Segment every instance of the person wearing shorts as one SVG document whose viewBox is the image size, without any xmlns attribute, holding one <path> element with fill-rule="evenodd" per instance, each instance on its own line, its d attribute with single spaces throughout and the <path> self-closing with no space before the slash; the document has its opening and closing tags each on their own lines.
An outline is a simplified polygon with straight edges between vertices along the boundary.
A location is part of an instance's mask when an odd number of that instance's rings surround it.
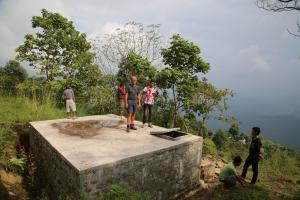
<svg viewBox="0 0 300 200">
<path fill-rule="evenodd" d="M 63 98 L 66 99 L 66 109 L 68 117 L 69 118 L 75 119 L 76 118 L 75 113 L 76 115 L 76 109 L 75 98 L 73 90 L 69 87 L 66 87 L 66 88 L 63 93 Z"/>
<path fill-rule="evenodd" d="M 126 87 L 125 104 L 128 112 L 127 121 L 127 127 L 126 131 L 130 133 L 130 129 L 134 130 L 138 130 L 137 129 L 134 124 L 135 116 L 137 111 L 141 104 L 140 103 L 140 97 L 139 90 L 137 84 L 137 78 L 136 76 L 132 76 L 131 79 L 131 84 Z"/>
</svg>

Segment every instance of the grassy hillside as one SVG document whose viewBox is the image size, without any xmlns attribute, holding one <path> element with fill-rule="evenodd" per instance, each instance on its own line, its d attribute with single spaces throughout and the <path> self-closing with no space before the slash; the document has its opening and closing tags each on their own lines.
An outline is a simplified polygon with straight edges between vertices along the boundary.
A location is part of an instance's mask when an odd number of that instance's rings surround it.
<svg viewBox="0 0 300 200">
<path fill-rule="evenodd" d="M 221 187 L 217 187 L 216 189 L 208 191 L 202 191 L 189 198 L 189 200 L 200 199 L 210 199 L 214 200 L 229 199 L 243 200 L 248 199 L 264 199 L 277 200 L 286 199 L 293 200 L 300 199 L 300 155 L 298 151 L 286 147 L 279 144 L 276 144 L 268 140 L 262 140 L 265 152 L 264 159 L 259 162 L 259 175 L 257 184 L 253 186 L 252 185 L 248 185 L 244 188 L 239 185 L 230 190 L 225 190 Z M 248 154 L 248 144 L 245 145 L 238 141 L 234 141 L 233 139 L 227 138 L 225 144 L 221 148 L 217 148 L 211 138 L 206 138 L 204 141 L 203 154 L 210 154 L 217 158 L 222 158 L 231 161 L 234 156 L 239 155 L 245 160 Z M 251 167 L 248 171 L 247 181 L 250 182 L 252 175 Z M 238 169 L 239 174 L 241 174 L 242 168 L 242 164 Z"/>
<path fill-rule="evenodd" d="M 47 100 L 41 103 L 33 99 L 29 100 L 31 99 L 20 97 L 0 97 L 0 121 L 2 124 L 13 123 L 25 123 L 31 121 L 50 119 L 59 118 L 63 118 L 65 115 L 64 111 L 60 109 L 55 108 L 50 100 Z"/>
<path fill-rule="evenodd" d="M 211 200 L 236 199 L 255 199 L 259 200 L 266 199 L 286 199 L 293 200 L 300 199 L 300 159 L 298 151 L 286 147 L 267 140 L 263 140 L 265 152 L 265 159 L 259 164 L 259 174 L 258 183 L 254 186 L 248 186 L 244 189 L 239 185 L 231 190 L 223 190 L 220 186 L 212 190 L 202 191 L 188 198 L 189 199 L 213 199 Z M 24 98 L 0 97 L 0 110 L 1 108 L 0 119 L 1 123 L 0 130 L 0 163 L 2 168 L 8 166 L 15 171 L 14 176 L 10 176 L 11 185 L 14 185 L 14 191 L 8 190 L 4 186 L 7 180 L 0 179 L 0 199 L 8 199 L 8 192 L 13 192 L 18 195 L 16 199 L 31 199 L 24 188 L 24 186 L 29 179 L 25 179 L 20 183 L 21 176 L 17 174 L 23 174 L 22 165 L 19 166 L 22 156 L 17 153 L 15 144 L 18 130 L 14 129 L 15 124 L 25 124 L 30 121 L 52 119 L 65 117 L 64 110 L 56 108 L 49 99 L 43 102 L 39 102 L 33 99 Z M 231 139 L 228 134 L 222 144 L 217 147 L 213 140 L 213 135 L 204 139 L 203 154 L 210 154 L 217 158 L 223 158 L 229 161 L 236 155 L 240 155 L 245 159 L 248 153 L 248 145 L 242 143 L 237 140 Z M 110 200 L 121 199 L 126 196 L 127 199 L 137 200 L 152 199 L 148 193 L 140 194 L 131 189 L 124 188 L 115 184 L 102 199 Z M 8 163 L 9 159 L 18 157 L 20 160 L 14 160 L 15 163 Z M 248 175 L 248 180 L 251 176 L 251 168 Z M 5 174 L 1 169 L 1 175 Z M 241 171 L 241 167 L 237 170 Z"/>
</svg>

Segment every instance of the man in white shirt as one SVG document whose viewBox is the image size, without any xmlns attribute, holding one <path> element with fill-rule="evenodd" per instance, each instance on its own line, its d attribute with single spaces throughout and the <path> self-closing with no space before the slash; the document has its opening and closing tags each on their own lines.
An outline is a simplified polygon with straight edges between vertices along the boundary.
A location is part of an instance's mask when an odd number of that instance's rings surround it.
<svg viewBox="0 0 300 200">
<path fill-rule="evenodd" d="M 154 102 L 155 97 L 158 95 L 158 91 L 157 90 L 154 86 L 154 82 L 155 81 L 151 80 L 148 86 L 143 89 L 143 94 L 142 98 L 143 106 L 143 123 L 142 128 L 145 127 L 145 122 L 146 124 L 148 121 L 148 125 L 150 128 L 154 127 L 152 125 L 152 109 Z"/>
</svg>

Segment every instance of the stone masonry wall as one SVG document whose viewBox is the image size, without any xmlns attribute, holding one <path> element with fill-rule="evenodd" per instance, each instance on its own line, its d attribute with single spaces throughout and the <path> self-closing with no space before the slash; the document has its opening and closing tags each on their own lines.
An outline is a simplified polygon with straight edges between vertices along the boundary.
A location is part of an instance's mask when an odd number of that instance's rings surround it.
<svg viewBox="0 0 300 200">
<path fill-rule="evenodd" d="M 79 195 L 80 189 L 80 185 L 79 172 L 66 161 L 44 138 L 32 128 L 33 129 L 30 135 L 30 146 L 32 150 L 36 163 L 37 167 L 36 174 L 39 182 L 40 188 L 47 188 L 48 191 L 50 191 L 51 198 L 56 200 L 67 195 L 75 197 Z"/>
<path fill-rule="evenodd" d="M 121 161 L 87 170 L 80 172 L 80 179 L 81 187 L 88 195 L 92 199 L 100 195 L 112 184 L 118 184 L 128 186 L 140 191 L 147 191 L 151 193 L 159 200 L 165 200 L 179 193 L 192 188 L 199 184 L 201 171 L 200 166 L 202 151 L 202 138 L 196 141 L 185 143 L 180 145 L 174 146 L 168 149 L 164 149 Z"/>
</svg>

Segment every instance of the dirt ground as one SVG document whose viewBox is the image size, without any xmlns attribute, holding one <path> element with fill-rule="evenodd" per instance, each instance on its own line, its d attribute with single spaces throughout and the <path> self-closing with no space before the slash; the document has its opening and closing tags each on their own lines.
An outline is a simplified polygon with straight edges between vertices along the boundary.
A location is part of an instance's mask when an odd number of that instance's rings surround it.
<svg viewBox="0 0 300 200">
<path fill-rule="evenodd" d="M 215 186 L 207 189 L 200 189 L 191 195 L 185 198 L 181 198 L 177 200 L 211 200 L 228 199 L 233 200 L 238 199 L 257 199 L 272 200 L 293 199 L 297 199 L 298 195 L 295 198 L 295 193 L 300 193 L 300 187 L 298 184 L 291 180 L 281 177 L 274 178 L 274 176 L 266 173 L 261 173 L 259 180 L 255 186 L 247 184 L 246 187 L 242 187 L 238 184 L 232 189 L 224 189 L 220 183 L 215 182 Z M 251 171 L 248 176 L 247 182 L 250 182 L 250 178 L 253 177 Z"/>
</svg>

